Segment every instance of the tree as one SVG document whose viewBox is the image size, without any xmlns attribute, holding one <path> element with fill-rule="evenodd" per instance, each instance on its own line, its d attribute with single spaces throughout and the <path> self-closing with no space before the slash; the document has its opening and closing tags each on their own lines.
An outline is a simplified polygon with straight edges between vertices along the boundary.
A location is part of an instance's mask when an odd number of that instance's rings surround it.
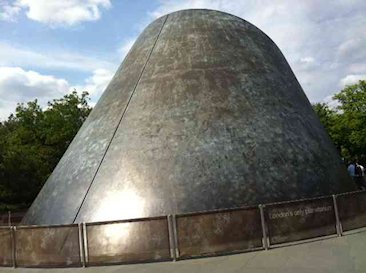
<svg viewBox="0 0 366 273">
<path fill-rule="evenodd" d="M 45 145 L 49 147 L 53 147 L 54 151 L 53 159 L 54 159 L 53 165 L 55 166 L 64 153 L 81 126 L 89 114 L 91 109 L 88 105 L 88 92 L 83 92 L 79 97 L 76 91 L 74 91 L 70 94 L 66 95 L 60 99 L 56 99 L 48 103 L 49 108 L 44 113 L 44 123 L 43 128 Z"/>
<path fill-rule="evenodd" d="M 334 99 L 338 101 L 339 105 L 337 108 L 339 114 L 337 122 L 334 126 L 335 132 L 339 135 L 342 140 L 342 148 L 349 158 L 358 159 L 365 163 L 366 157 L 366 85 L 366 81 L 360 81 L 356 84 L 346 86 L 344 89 L 334 96 Z"/>
<path fill-rule="evenodd" d="M 337 101 L 338 106 L 334 109 L 331 109 L 328 105 L 321 103 L 314 104 L 313 107 L 323 125 L 339 150 L 343 158 L 348 161 L 356 159 L 365 164 L 366 162 L 366 81 L 361 80 L 356 84 L 347 86 L 338 93 L 334 95 L 333 99 Z"/>
<path fill-rule="evenodd" d="M 2 203 L 3 209 L 11 207 L 26 207 L 32 202 L 58 162 L 82 124 L 92 109 L 88 105 L 88 94 L 86 91 L 79 96 L 74 90 L 72 93 L 48 103 L 47 109 L 43 110 L 39 105 L 37 100 L 29 102 L 25 104 L 18 104 L 15 114 L 10 115 L 7 121 L 0 123 L 0 211 Z"/>
<path fill-rule="evenodd" d="M 334 124 L 336 116 L 336 111 L 330 108 L 327 104 L 323 103 L 316 103 L 312 105 L 314 110 L 319 118 L 322 124 L 328 132 L 329 133 L 333 132 L 332 131 L 332 127 Z"/>
</svg>

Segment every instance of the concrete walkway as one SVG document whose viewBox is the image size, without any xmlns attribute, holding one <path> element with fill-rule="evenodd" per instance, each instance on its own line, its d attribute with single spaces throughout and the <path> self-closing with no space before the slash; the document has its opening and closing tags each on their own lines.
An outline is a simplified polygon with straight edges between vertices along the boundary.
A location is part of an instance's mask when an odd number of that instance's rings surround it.
<svg viewBox="0 0 366 273">
<path fill-rule="evenodd" d="M 47 272 L 56 273 L 67 273 L 72 272 L 95 273 L 99 272 L 114 273 L 169 273 L 173 272 L 180 273 L 208 273 L 243 273 L 247 272 L 254 273 L 321 273 L 366 273 L 366 231 L 359 232 L 336 238 L 327 239 L 272 249 L 265 251 L 261 251 L 232 255 L 209 258 L 204 258 L 173 262 L 167 262 L 143 264 L 111 266 L 100 267 L 63 269 L 47 269 L 1 268 L 0 273 L 13 273 L 17 272 L 36 273 L 43 273 Z"/>
</svg>

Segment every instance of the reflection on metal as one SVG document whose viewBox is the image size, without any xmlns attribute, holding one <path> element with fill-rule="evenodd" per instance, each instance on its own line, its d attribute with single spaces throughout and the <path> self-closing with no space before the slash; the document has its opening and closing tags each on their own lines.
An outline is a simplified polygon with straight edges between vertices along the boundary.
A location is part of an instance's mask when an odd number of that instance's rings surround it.
<svg viewBox="0 0 366 273">
<path fill-rule="evenodd" d="M 83 243 L 84 248 L 83 246 L 84 252 L 84 259 L 87 264 L 89 262 L 88 245 L 87 233 L 86 224 L 84 223 L 82 223 L 83 235 L 83 239 L 84 245 Z"/>
<path fill-rule="evenodd" d="M 96 208 L 95 217 L 98 219 L 103 219 L 103 217 L 110 219 L 114 219 L 114 214 L 115 216 L 117 210 L 120 216 L 121 214 L 121 219 L 127 219 L 136 218 L 136 215 L 141 215 L 146 210 L 145 205 L 146 201 L 142 197 L 137 194 L 137 191 L 132 189 L 132 188 L 122 192 L 117 191 L 113 192 L 108 192 L 105 197 L 104 201 L 100 203 L 100 206 Z"/>
<path fill-rule="evenodd" d="M 171 259 L 169 234 L 167 217 L 160 217 L 156 218 L 151 218 L 129 221 L 118 221 L 112 222 L 87 224 L 88 238 L 88 265 L 106 264 L 125 263 L 147 261 L 161 261 Z"/>
<path fill-rule="evenodd" d="M 291 200 L 332 194 L 352 190 L 354 186 L 349 178 L 338 154 L 318 119 L 286 60 L 278 48 L 268 36 L 248 22 L 235 16 L 213 10 L 183 10 L 161 17 L 149 25 L 138 38 L 97 104 L 62 158 L 23 220 L 23 224 L 58 224 L 103 221 L 146 217 L 257 205 L 263 203 Z"/>
</svg>

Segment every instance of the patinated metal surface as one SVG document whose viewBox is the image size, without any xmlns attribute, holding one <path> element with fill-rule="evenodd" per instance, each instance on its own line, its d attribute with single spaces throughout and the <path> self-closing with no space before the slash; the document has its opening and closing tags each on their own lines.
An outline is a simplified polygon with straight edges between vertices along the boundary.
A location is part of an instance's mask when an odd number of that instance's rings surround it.
<svg viewBox="0 0 366 273">
<path fill-rule="evenodd" d="M 156 20 L 143 32 L 124 61 L 96 106 L 72 143 L 32 206 L 23 223 L 30 224 L 53 224 L 113 220 L 236 207 L 261 203 L 310 197 L 341 192 L 353 189 L 353 184 L 348 177 L 337 152 L 319 121 L 287 62 L 275 44 L 260 30 L 242 19 L 221 12 L 206 10 L 186 10 L 170 14 Z"/>
<path fill-rule="evenodd" d="M 177 216 L 177 229 L 179 257 L 184 258 L 198 256 L 213 255 L 232 252 L 242 251 L 254 249 L 262 247 L 262 235 L 260 214 L 258 207 L 254 208 L 208 213 L 202 214 Z"/>
<path fill-rule="evenodd" d="M 23 223 L 30 224 L 58 224 L 73 223 L 82 203 L 103 159 L 127 106 L 130 97 L 134 91 L 149 55 L 164 21 L 164 17 L 156 21 L 148 27 L 140 36 L 98 102 L 98 106 L 94 108 L 65 153 L 23 220 Z"/>
<path fill-rule="evenodd" d="M 17 266 L 24 267 L 81 267 L 80 253 L 80 249 L 77 224 L 72 226 L 34 227 L 18 227 L 15 234 L 16 250 L 16 260 Z"/>
<path fill-rule="evenodd" d="M 348 231 L 354 229 L 360 228 L 366 226 L 366 192 L 365 191 L 361 192 L 358 192 L 347 194 L 337 196 L 337 204 L 339 213 L 339 217 L 341 221 L 343 231 Z"/>
<path fill-rule="evenodd" d="M 265 206 L 266 223 L 268 227 L 268 235 L 271 244 L 277 244 L 296 241 L 329 235 L 336 234 L 336 222 L 332 196 L 316 200 L 307 200 L 269 205 Z"/>
<path fill-rule="evenodd" d="M 120 263 L 125 263 L 149 261 L 158 261 L 170 259 L 170 250 L 167 218 L 147 219 L 137 221 L 109 223 L 87 224 L 88 265 L 98 265 Z"/>
<path fill-rule="evenodd" d="M 13 266 L 12 251 L 12 237 L 10 228 L 0 228 L 0 266 Z"/>
</svg>

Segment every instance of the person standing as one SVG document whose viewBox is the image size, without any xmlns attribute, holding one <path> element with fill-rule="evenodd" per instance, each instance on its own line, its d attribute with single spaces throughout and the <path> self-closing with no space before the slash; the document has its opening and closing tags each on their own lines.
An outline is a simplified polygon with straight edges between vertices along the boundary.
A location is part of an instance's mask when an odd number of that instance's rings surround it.
<svg viewBox="0 0 366 273">
<path fill-rule="evenodd" d="M 355 176 L 355 169 L 356 165 L 355 167 L 355 162 L 351 162 L 348 166 L 347 170 L 349 174 L 352 178 L 353 180 Z"/>
<path fill-rule="evenodd" d="M 363 165 L 357 163 L 356 168 L 356 169 L 358 176 L 359 182 L 361 186 L 359 187 L 363 190 L 365 190 L 366 189 L 365 178 L 365 171 L 364 166 L 361 166 Z"/>
<path fill-rule="evenodd" d="M 356 184 L 360 190 L 364 190 L 365 189 L 364 178 L 364 167 L 361 165 L 356 161 L 353 164 L 348 167 L 348 171 L 351 176 Z"/>
</svg>

